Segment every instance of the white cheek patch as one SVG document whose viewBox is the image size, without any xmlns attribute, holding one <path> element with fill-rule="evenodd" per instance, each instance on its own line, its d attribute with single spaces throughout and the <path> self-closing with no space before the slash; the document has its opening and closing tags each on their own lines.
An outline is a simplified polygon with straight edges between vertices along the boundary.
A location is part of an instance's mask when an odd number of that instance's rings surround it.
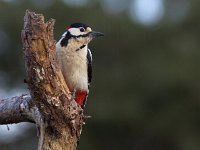
<svg viewBox="0 0 200 150">
<path fill-rule="evenodd" d="M 71 33 L 70 34 L 75 36 L 84 35 L 84 32 L 81 32 L 79 28 L 71 28 L 67 30 Z"/>
</svg>

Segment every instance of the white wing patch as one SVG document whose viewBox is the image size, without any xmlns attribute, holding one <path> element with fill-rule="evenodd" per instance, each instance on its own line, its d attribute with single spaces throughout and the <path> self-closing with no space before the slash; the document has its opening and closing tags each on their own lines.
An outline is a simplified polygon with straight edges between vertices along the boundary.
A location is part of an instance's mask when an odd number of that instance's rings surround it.
<svg viewBox="0 0 200 150">
<path fill-rule="evenodd" d="M 88 49 L 88 50 L 90 57 L 92 63 L 92 54 L 90 49 Z"/>
</svg>

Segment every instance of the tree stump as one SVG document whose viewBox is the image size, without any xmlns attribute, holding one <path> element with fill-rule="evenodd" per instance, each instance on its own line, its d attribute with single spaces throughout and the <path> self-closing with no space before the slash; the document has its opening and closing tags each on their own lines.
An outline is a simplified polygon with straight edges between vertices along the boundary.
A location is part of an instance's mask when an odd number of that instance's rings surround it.
<svg viewBox="0 0 200 150">
<path fill-rule="evenodd" d="M 32 122 L 36 124 L 38 131 L 39 141 L 38 146 L 38 150 L 75 150 L 77 146 L 77 142 L 79 141 L 83 123 L 83 109 L 76 103 L 67 86 L 60 69 L 57 64 L 55 53 L 55 41 L 53 35 L 53 27 L 56 20 L 51 19 L 45 23 L 43 14 L 37 14 L 28 10 L 27 9 L 24 19 L 24 28 L 22 31 L 22 38 L 26 71 L 27 76 L 25 80 L 30 91 L 30 95 L 24 95 L 5 100 L 0 100 L 0 124 L 16 123 L 21 122 Z"/>
</svg>

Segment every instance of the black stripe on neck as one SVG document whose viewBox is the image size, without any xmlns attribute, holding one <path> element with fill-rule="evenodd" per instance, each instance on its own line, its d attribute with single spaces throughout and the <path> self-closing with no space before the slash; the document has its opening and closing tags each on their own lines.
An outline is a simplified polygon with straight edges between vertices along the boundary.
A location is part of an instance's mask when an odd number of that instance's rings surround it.
<svg viewBox="0 0 200 150">
<path fill-rule="evenodd" d="M 75 50 L 78 51 L 84 48 L 86 45 L 83 45 L 81 46 L 77 49 Z"/>
<path fill-rule="evenodd" d="M 67 47 L 68 43 L 68 40 L 72 37 L 70 33 L 68 31 L 67 33 L 63 39 L 62 39 L 60 43 L 61 47 Z"/>
</svg>

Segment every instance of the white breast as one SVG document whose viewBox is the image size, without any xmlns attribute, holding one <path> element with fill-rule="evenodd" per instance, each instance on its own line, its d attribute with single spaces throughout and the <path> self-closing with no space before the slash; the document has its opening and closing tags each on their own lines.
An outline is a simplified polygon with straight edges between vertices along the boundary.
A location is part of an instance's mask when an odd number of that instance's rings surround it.
<svg viewBox="0 0 200 150">
<path fill-rule="evenodd" d="M 59 41 L 56 45 L 56 49 L 57 57 L 58 60 L 63 74 L 66 82 L 69 87 L 70 91 L 79 90 L 89 91 L 88 90 L 88 82 L 87 65 L 87 46 L 86 46 L 82 49 L 78 51 L 69 45 L 70 46 L 65 47 L 61 47 L 59 43 Z"/>
</svg>

